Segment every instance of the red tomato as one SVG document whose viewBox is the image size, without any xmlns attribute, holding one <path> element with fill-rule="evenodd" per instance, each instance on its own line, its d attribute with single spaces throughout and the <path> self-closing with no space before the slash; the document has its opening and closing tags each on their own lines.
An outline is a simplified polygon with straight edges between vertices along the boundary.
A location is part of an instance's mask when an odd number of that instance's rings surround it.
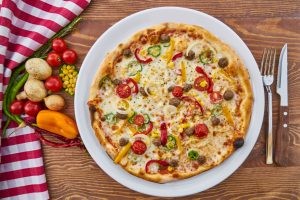
<svg viewBox="0 0 300 200">
<path fill-rule="evenodd" d="M 143 116 L 143 115 L 138 114 L 137 116 L 136 114 L 133 120 L 134 124 L 138 125 L 139 126 L 143 125 L 145 121 L 144 117 Z"/>
<path fill-rule="evenodd" d="M 63 84 L 61 80 L 58 76 L 52 76 L 48 78 L 47 78 L 45 82 L 45 86 L 47 90 L 49 90 L 53 92 L 57 92 L 61 90 L 63 86 Z"/>
<path fill-rule="evenodd" d="M 124 83 L 120 84 L 119 84 L 116 89 L 116 93 L 118 94 L 120 98 L 126 98 L 130 96 L 131 94 L 131 89 L 129 85 L 127 84 L 122 84 Z"/>
<path fill-rule="evenodd" d="M 172 91 L 173 96 L 176 97 L 181 97 L 183 94 L 183 88 L 179 86 L 175 86 Z"/>
<path fill-rule="evenodd" d="M 24 109 L 26 114 L 30 116 L 35 117 L 42 108 L 41 104 L 38 102 L 33 102 L 29 100 L 25 103 Z"/>
<path fill-rule="evenodd" d="M 147 148 L 146 144 L 142 141 L 141 140 L 137 140 L 132 144 L 131 148 L 134 153 L 140 155 L 144 154 Z"/>
<path fill-rule="evenodd" d="M 52 67 L 59 67 L 62 63 L 62 62 L 61 58 L 59 54 L 54 52 L 50 52 L 47 56 L 46 60 L 48 64 Z"/>
<path fill-rule="evenodd" d="M 207 136 L 208 132 L 209 131 L 207 126 L 204 124 L 198 124 L 195 126 L 195 130 L 194 135 L 195 135 L 200 138 L 205 137 Z"/>
<path fill-rule="evenodd" d="M 19 100 L 15 100 L 10 106 L 10 111 L 11 113 L 16 115 L 20 115 L 24 113 L 24 102 Z"/>
<path fill-rule="evenodd" d="M 62 55 L 62 58 L 65 63 L 70 64 L 75 64 L 77 60 L 77 53 L 73 50 L 67 49 L 69 50 L 65 50 Z"/>
<path fill-rule="evenodd" d="M 55 52 L 60 53 L 61 53 L 67 49 L 67 46 L 64 40 L 60 38 L 55 38 L 52 42 L 52 48 Z"/>
<path fill-rule="evenodd" d="M 200 76 L 196 78 L 194 82 L 194 88 L 199 91 L 206 91 L 209 87 L 209 81 L 206 77 L 202 76 Z"/>
<path fill-rule="evenodd" d="M 221 92 L 215 91 L 211 93 L 210 94 L 210 99 L 211 103 L 214 103 L 212 104 L 218 103 L 222 101 L 223 97 L 220 93 Z"/>
</svg>

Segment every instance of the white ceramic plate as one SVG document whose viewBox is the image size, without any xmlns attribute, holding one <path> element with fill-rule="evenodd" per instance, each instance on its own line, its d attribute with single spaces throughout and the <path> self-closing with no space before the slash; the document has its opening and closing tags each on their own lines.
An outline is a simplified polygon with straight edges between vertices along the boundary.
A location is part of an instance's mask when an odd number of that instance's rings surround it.
<svg viewBox="0 0 300 200">
<path fill-rule="evenodd" d="M 121 184 L 133 190 L 150 195 L 166 197 L 175 197 L 189 195 L 200 192 L 212 187 L 221 182 L 232 174 L 245 160 L 251 151 L 257 140 L 263 119 L 264 107 L 264 97 L 262 80 L 257 65 L 253 56 L 246 45 L 236 33 L 222 22 L 213 17 L 198 11 L 184 8 L 174 7 L 160 7 L 146 10 L 136 13 L 125 18 L 120 21 L 107 30 L 95 43 L 90 50 L 85 58 L 80 71 L 76 87 L 75 104 L 75 109 L 76 119 L 81 137 L 87 149 L 92 157 L 101 168 L 110 176 Z M 107 155 L 97 139 L 91 126 L 90 116 L 87 104 L 91 82 L 99 66 L 107 53 L 114 49 L 118 44 L 125 41 L 136 32 L 150 26 L 159 24 L 164 22 L 174 22 L 199 25 L 213 33 L 226 43 L 230 45 L 239 55 L 249 70 L 255 100 L 254 101 L 252 117 L 248 133 L 245 140 L 245 145 L 234 153 L 220 165 L 199 175 L 187 179 L 165 184 L 161 184 L 150 182 L 134 176 L 128 173 L 119 166 L 114 164 L 112 160 Z"/>
</svg>

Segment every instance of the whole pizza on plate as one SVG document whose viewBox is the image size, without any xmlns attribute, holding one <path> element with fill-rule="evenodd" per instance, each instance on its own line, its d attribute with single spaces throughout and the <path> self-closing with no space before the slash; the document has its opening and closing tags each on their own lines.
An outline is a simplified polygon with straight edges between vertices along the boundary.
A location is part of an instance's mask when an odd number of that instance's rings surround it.
<svg viewBox="0 0 300 200">
<path fill-rule="evenodd" d="M 234 51 L 211 33 L 199 26 L 175 23 L 164 23 L 141 31 L 132 36 L 128 41 L 117 46 L 115 50 L 108 54 L 99 68 L 90 89 L 89 105 L 92 121 L 92 125 L 96 135 L 110 157 L 130 173 L 134 175 L 150 181 L 164 183 L 193 176 L 220 164 L 236 149 L 243 145 L 251 117 L 253 98 L 248 71 Z"/>
</svg>

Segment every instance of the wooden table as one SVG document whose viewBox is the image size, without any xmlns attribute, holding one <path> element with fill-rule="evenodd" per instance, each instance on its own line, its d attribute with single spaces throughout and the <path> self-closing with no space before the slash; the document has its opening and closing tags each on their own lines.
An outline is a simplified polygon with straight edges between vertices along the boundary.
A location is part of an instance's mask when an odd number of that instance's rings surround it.
<svg viewBox="0 0 300 200">
<path fill-rule="evenodd" d="M 229 1 L 202 1 L 198 0 L 180 1 L 175 0 L 169 1 L 156 0 L 154 4 L 150 1 L 100 0 L 94 0 L 83 14 L 84 18 L 76 31 L 66 38 L 67 42 L 78 52 L 80 60 L 79 66 L 90 48 L 98 37 L 106 30 L 116 22 L 132 13 L 149 8 L 161 6 L 179 6 L 191 8 L 205 12 L 221 20 L 233 29 L 243 39 L 250 49 L 259 64 L 260 63 L 263 47 L 275 47 L 279 51 L 285 42 L 289 44 L 289 95 L 290 116 L 289 149 L 290 163 L 288 167 L 280 167 L 265 164 L 265 137 L 266 119 L 259 138 L 251 154 L 241 167 L 231 176 L 220 184 L 206 191 L 184 199 L 193 199 L 197 198 L 208 199 L 300 199 L 300 193 L 300 1 L 268 1 L 264 2 L 259 0 L 251 1 L 239 1 L 235 0 Z M 76 148 L 58 149 L 44 146 L 44 160 L 51 199 L 120 199 L 145 198 L 158 199 L 135 192 L 119 184 L 103 172 L 93 160 L 88 153 Z M 273 98 L 274 124 L 276 131 L 279 97 L 273 89 L 274 94 Z M 68 97 L 67 102 L 66 114 L 74 115 L 73 106 L 73 98 Z"/>
</svg>

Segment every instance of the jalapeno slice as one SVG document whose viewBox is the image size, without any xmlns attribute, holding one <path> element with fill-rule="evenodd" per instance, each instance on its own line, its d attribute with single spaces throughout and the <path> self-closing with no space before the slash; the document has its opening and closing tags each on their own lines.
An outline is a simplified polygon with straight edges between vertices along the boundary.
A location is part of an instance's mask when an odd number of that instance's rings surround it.
<svg viewBox="0 0 300 200">
<path fill-rule="evenodd" d="M 104 117 L 105 117 L 105 121 L 106 121 L 110 123 L 115 123 L 117 119 L 116 120 L 116 115 L 112 113 L 107 113 L 109 114 L 105 114 Z"/>
<path fill-rule="evenodd" d="M 127 66 L 128 67 L 129 75 L 130 76 L 135 76 L 137 73 L 142 71 L 142 66 L 139 62 L 135 61 L 131 61 Z"/>
<path fill-rule="evenodd" d="M 198 156 L 199 158 L 199 153 L 198 152 L 194 150 L 190 150 L 188 153 L 188 155 L 189 159 L 193 160 L 197 160 Z"/>
<path fill-rule="evenodd" d="M 150 55 L 154 57 L 158 57 L 161 53 L 161 46 L 159 45 L 156 45 L 152 46 L 147 49 L 148 55 Z"/>
<path fill-rule="evenodd" d="M 167 138 L 167 144 L 166 145 L 167 149 L 169 149 L 170 150 L 175 148 L 176 146 L 176 140 L 174 136 L 173 135 L 169 135 Z"/>
<path fill-rule="evenodd" d="M 199 55 L 199 56 L 201 63 L 205 64 L 209 64 L 213 63 L 214 58 L 214 54 L 212 50 L 206 50 Z"/>
</svg>

